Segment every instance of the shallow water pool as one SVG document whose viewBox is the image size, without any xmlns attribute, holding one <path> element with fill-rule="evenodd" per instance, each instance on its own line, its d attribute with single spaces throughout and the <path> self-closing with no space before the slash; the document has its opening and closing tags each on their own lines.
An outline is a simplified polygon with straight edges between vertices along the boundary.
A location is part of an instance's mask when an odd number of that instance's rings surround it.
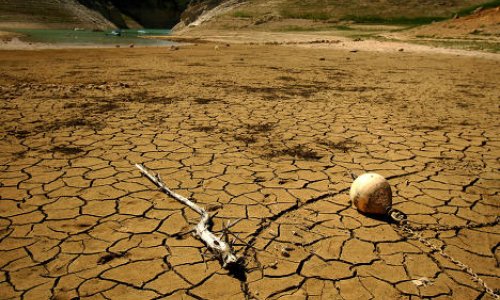
<svg viewBox="0 0 500 300">
<path fill-rule="evenodd" d="M 171 34 L 169 29 L 128 29 L 120 31 L 120 36 L 113 35 L 111 31 L 72 30 L 35 29 L 20 29 L 15 31 L 26 36 L 21 39 L 27 42 L 73 46 L 114 46 L 118 45 L 123 46 L 127 46 L 131 44 L 143 46 L 162 46 L 175 44 L 176 43 L 164 40 L 145 38 L 147 36 L 163 36 Z"/>
</svg>

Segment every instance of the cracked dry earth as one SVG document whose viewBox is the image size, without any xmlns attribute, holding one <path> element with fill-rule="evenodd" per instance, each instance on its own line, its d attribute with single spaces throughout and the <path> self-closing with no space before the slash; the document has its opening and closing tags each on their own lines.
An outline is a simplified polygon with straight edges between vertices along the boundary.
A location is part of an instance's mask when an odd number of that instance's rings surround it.
<svg viewBox="0 0 500 300">
<path fill-rule="evenodd" d="M 212 44 L 184 46 L 177 51 L 162 48 L 134 49 L 3 51 L 0 56 L 1 139 L 0 144 L 0 299 L 150 299 L 154 298 L 193 299 L 486 299 L 492 298 L 463 271 L 415 239 L 401 234 L 394 223 L 361 215 L 351 205 L 347 192 L 351 183 L 350 172 L 375 171 L 389 178 L 394 194 L 394 207 L 406 213 L 412 223 L 425 225 L 421 234 L 453 257 L 470 266 L 494 290 L 499 289 L 500 227 L 492 223 L 499 214 L 500 174 L 499 61 L 481 58 L 411 53 L 356 53 L 275 46 L 225 46 L 216 51 Z M 239 236 L 235 249 L 247 262 L 242 274 L 229 274 L 188 231 L 200 220 L 195 213 L 156 190 L 132 164 L 139 163 L 160 174 L 169 187 L 215 213 L 214 230 L 220 230 L 224 222 L 243 219 L 231 230 Z M 431 283 L 418 286 L 412 281 L 426 277 Z"/>
</svg>

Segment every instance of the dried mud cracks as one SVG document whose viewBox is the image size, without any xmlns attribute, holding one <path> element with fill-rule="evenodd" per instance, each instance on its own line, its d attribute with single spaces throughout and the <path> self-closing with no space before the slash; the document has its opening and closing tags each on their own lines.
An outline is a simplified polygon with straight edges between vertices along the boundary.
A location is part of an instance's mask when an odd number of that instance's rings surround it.
<svg viewBox="0 0 500 300">
<path fill-rule="evenodd" d="M 409 54 L 386 55 L 331 53 L 272 47 L 246 50 L 235 47 L 215 53 L 206 46 L 193 47 L 170 53 L 164 49 L 126 51 L 121 57 L 99 52 L 110 64 L 105 71 L 97 69 L 96 62 L 86 60 L 82 54 L 61 51 L 46 74 L 32 74 L 27 67 L 42 71 L 48 57 L 30 58 L 28 54 L 3 55 L 1 71 L 11 76 L 0 79 L 2 138 L 0 142 L 0 298 L 49 299 L 143 299 L 167 297 L 183 299 L 340 299 L 489 298 L 466 274 L 419 243 L 399 235 L 392 224 L 362 216 L 351 207 L 346 192 L 350 184 L 349 172 L 375 171 L 389 178 L 395 194 L 395 207 L 407 213 L 411 220 L 425 224 L 458 226 L 491 221 L 499 214 L 500 168 L 499 96 L 494 66 L 499 63 L 470 58 L 424 58 Z M 198 215 L 155 190 L 133 166 L 138 162 L 161 174 L 168 186 L 193 199 L 216 214 L 215 230 L 228 220 L 243 218 L 232 230 L 253 247 L 236 246 L 246 258 L 247 268 L 244 276 L 232 277 L 204 251 L 204 245 L 187 233 L 198 220 Z M 453 256 L 471 266 L 493 288 L 499 288 L 499 226 L 441 231 L 426 230 L 422 233 Z M 410 280 L 426 277 L 433 283 L 419 288 Z M 470 69 L 480 70 L 474 79 L 469 78 Z"/>
</svg>

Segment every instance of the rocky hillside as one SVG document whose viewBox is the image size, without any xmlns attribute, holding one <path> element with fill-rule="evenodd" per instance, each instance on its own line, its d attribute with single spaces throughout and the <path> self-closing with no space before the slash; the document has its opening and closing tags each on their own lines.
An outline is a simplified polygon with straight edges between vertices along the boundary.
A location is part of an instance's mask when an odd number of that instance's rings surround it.
<svg viewBox="0 0 500 300">
<path fill-rule="evenodd" d="M 89 9 L 74 0 L 0 0 L 0 28 L 9 29 L 23 28 L 32 29 L 44 29 L 67 28 L 83 27 L 88 28 L 97 28 L 101 29 L 113 27 L 115 26 L 99 13 Z"/>
<path fill-rule="evenodd" d="M 282 18 L 324 20 L 346 20 L 358 22 L 395 22 L 407 22 L 416 23 L 449 18 L 463 10 L 493 2 L 498 2 L 500 1 L 470 0 L 388 0 L 383 1 L 363 0 L 310 0 L 306 1 L 300 0 L 250 0 L 235 13 L 236 17 L 256 17 L 264 15 L 272 15 Z"/>
<path fill-rule="evenodd" d="M 247 0 L 0 0 L 0 28 L 72 28 L 77 27 L 92 28 L 129 27 L 170 28 L 179 23 L 178 28 L 209 23 L 213 26 L 226 29 L 248 27 L 261 27 L 266 28 L 264 24 L 284 20 L 308 20 L 312 22 L 347 22 L 405 23 L 416 24 L 450 18 L 461 11 L 486 4 L 496 3 L 500 1 L 468 0 L 388 0 L 382 1 L 360 0 Z"/>
<path fill-rule="evenodd" d="M 290 20 L 299 20 L 301 25 L 307 25 L 303 29 L 312 30 L 317 27 L 333 26 L 337 23 L 362 23 L 419 25 L 453 18 L 454 16 L 466 14 L 481 6 L 488 7 L 493 7 L 500 4 L 499 0 L 490 1 L 480 0 L 386 0 L 382 1 L 362 0 L 311 0 L 305 1 L 299 0 L 205 0 L 196 2 L 188 7 L 182 15 L 181 21 L 176 28 L 195 27 L 203 23 L 201 27 L 215 29 L 227 29 L 236 30 L 240 29 L 287 30 L 291 28 L 290 24 L 295 24 Z M 232 3 L 232 7 L 228 10 L 227 3 Z M 219 13 L 209 12 L 210 8 Z M 280 28 L 279 24 L 283 24 L 284 28 Z"/>
<path fill-rule="evenodd" d="M 77 27 L 102 29 L 118 27 L 123 28 L 137 27 L 158 28 L 171 28 L 179 21 L 181 13 L 185 10 L 188 0 L 0 0 L 0 28 L 29 28 L 33 29 L 42 28 L 73 28 Z"/>
</svg>

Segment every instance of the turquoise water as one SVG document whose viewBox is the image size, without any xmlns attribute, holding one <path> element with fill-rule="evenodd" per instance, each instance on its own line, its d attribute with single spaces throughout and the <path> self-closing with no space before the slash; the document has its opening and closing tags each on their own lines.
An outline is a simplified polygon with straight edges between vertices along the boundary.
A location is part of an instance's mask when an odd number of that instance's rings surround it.
<svg viewBox="0 0 500 300">
<path fill-rule="evenodd" d="M 97 32 L 89 30 L 64 30 L 34 29 L 32 30 L 20 29 L 15 31 L 26 35 L 22 39 L 28 42 L 53 44 L 73 46 L 115 46 L 113 45 L 127 46 L 131 44 L 137 45 L 150 46 L 171 45 L 175 43 L 169 41 L 144 38 L 140 36 L 164 36 L 170 34 L 170 30 L 164 29 L 146 29 L 132 30 L 134 29 L 121 30 L 121 36 L 113 36 L 111 31 Z"/>
</svg>

